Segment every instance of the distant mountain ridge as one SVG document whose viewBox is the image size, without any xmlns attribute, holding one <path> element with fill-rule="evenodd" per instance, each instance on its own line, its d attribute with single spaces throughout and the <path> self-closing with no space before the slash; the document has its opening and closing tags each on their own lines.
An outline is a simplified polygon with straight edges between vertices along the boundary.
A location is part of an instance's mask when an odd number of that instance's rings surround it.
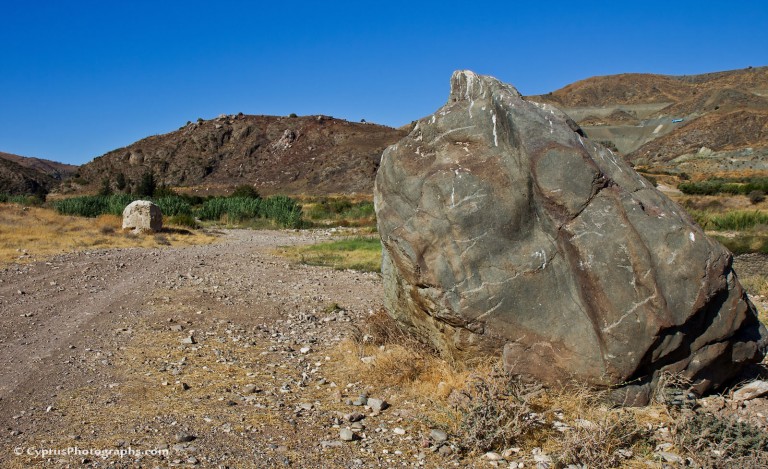
<svg viewBox="0 0 768 469">
<path fill-rule="evenodd" d="M 41 194 L 46 193 L 55 187 L 63 180 L 69 177 L 77 170 L 76 166 L 64 164 L 37 158 L 30 158 L 8 153 L 0 152 L 0 194 L 22 195 L 27 194 Z"/>
<path fill-rule="evenodd" d="M 0 158 L 14 162 L 28 168 L 38 171 L 51 177 L 57 180 L 62 180 L 73 176 L 78 171 L 78 166 L 58 162 L 34 157 L 26 157 L 8 153 L 0 152 Z"/>
<path fill-rule="evenodd" d="M 751 170 L 768 170 L 768 67 L 751 67 L 746 69 L 685 76 L 672 76 L 649 74 L 625 74 L 590 78 L 576 82 L 546 95 L 530 96 L 532 100 L 550 103 L 560 108 L 577 121 L 588 136 L 612 147 L 633 163 L 643 165 L 657 165 L 695 172 L 709 172 Z"/>
<path fill-rule="evenodd" d="M 124 179 L 128 190 L 150 171 L 160 183 L 203 194 L 227 192 L 237 185 L 248 184 L 267 195 L 276 193 L 318 195 L 345 193 L 370 193 L 383 150 L 410 132 L 409 124 L 398 129 L 367 123 L 355 123 L 322 115 L 281 117 L 238 114 L 191 122 L 175 131 L 148 137 L 100 156 L 80 167 L 0 152 L 0 192 L 25 193 L 52 189 L 67 192 L 95 192 L 107 179 L 115 190 Z M 534 101 L 550 103 L 562 109 L 579 124 L 589 137 L 608 146 L 636 165 L 659 166 L 675 171 L 710 173 L 733 171 L 768 171 L 768 66 L 684 76 L 633 73 L 587 78 L 550 93 L 526 98 Z"/>
</svg>

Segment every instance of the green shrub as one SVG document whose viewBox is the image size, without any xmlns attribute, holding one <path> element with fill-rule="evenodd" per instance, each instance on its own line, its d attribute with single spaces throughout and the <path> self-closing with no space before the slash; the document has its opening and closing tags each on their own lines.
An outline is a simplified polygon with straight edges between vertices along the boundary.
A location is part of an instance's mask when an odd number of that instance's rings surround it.
<svg viewBox="0 0 768 469">
<path fill-rule="evenodd" d="M 175 195 L 169 196 L 152 199 L 157 204 L 164 216 L 174 216 L 181 215 L 192 216 L 192 208 L 185 198 Z"/>
<path fill-rule="evenodd" d="M 309 218 L 313 220 L 359 219 L 364 218 L 369 218 L 374 216 L 374 207 L 372 202 L 365 201 L 354 203 L 347 198 L 343 197 L 337 198 L 320 198 L 308 211 Z"/>
<path fill-rule="evenodd" d="M 735 211 L 726 213 L 714 215 L 709 218 L 709 229 L 721 231 L 731 230 L 734 231 L 743 231 L 753 228 L 758 225 L 763 225 L 768 224 L 768 213 L 756 211 L 752 212 L 748 211 Z"/>
<path fill-rule="evenodd" d="M 0 203 L 11 203 L 28 206 L 40 205 L 45 200 L 41 200 L 38 196 L 32 195 L 20 195 L 0 194 Z"/>
<path fill-rule="evenodd" d="M 102 178 L 102 182 L 98 195 L 104 196 L 108 196 L 112 194 L 113 193 L 110 180 L 108 177 Z"/>
<path fill-rule="evenodd" d="M 752 190 L 748 195 L 748 197 L 750 201 L 753 205 L 764 201 L 765 199 L 765 192 L 761 190 Z"/>
<path fill-rule="evenodd" d="M 768 192 L 768 178 L 764 177 L 756 177 L 752 178 L 714 178 L 703 181 L 693 182 L 689 181 L 680 183 L 677 188 L 686 195 L 715 195 L 719 194 L 742 195 L 746 195 L 754 191 L 758 191 Z"/>
<path fill-rule="evenodd" d="M 190 228 L 197 228 L 198 226 L 197 222 L 194 216 L 190 214 L 177 214 L 168 218 L 166 224 L 171 225 L 182 226 Z"/>
<path fill-rule="evenodd" d="M 175 197 L 179 197 L 174 190 L 170 187 L 165 185 L 166 184 L 162 184 L 156 188 L 153 194 L 153 198 Z"/>
<path fill-rule="evenodd" d="M 266 198 L 262 202 L 261 214 L 265 217 L 274 220 L 283 227 L 293 228 L 297 228 L 301 226 L 301 221 L 302 210 L 300 205 L 294 200 L 286 196 L 279 195 Z"/>
<path fill-rule="evenodd" d="M 768 460 L 768 435 L 757 427 L 745 422 L 740 422 L 734 419 L 718 417 L 710 414 L 695 413 L 690 417 L 682 421 L 676 434 L 681 446 L 686 448 L 698 459 L 698 463 L 705 467 L 731 467 L 731 463 L 753 463 L 760 462 L 762 467 Z"/>
<path fill-rule="evenodd" d="M 152 197 L 157 189 L 157 184 L 155 180 L 154 176 L 152 172 L 148 171 L 143 174 L 140 182 L 135 192 L 136 196 L 147 197 Z"/>
<path fill-rule="evenodd" d="M 259 217 L 262 203 L 261 199 L 248 198 L 242 197 L 217 197 L 205 201 L 202 206 L 197 212 L 198 217 L 202 220 L 220 220 L 226 215 L 229 222 L 238 222 Z"/>
<path fill-rule="evenodd" d="M 260 196 L 253 186 L 247 185 L 238 185 L 234 190 L 230 197 L 253 198 L 261 198 Z"/>
</svg>

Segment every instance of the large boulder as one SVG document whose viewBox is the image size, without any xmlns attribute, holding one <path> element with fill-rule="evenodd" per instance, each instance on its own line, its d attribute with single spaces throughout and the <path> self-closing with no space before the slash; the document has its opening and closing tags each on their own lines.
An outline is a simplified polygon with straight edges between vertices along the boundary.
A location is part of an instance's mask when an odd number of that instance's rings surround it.
<svg viewBox="0 0 768 469">
<path fill-rule="evenodd" d="M 501 351 L 506 369 L 553 383 L 572 379 L 598 386 L 613 387 L 631 403 L 643 404 L 663 370 L 692 379 L 695 391 L 702 392 L 731 378 L 746 364 L 762 360 L 767 334 L 731 268 L 732 255 L 706 234 L 676 205 L 609 150 L 585 138 L 576 124 L 557 108 L 525 100 L 516 89 L 493 78 L 463 71 L 453 74 L 449 101 L 432 115 L 419 121 L 408 136 L 385 150 L 375 182 L 375 204 L 382 244 L 386 308 L 398 321 L 422 335 L 444 353 L 458 360 Z"/>
<path fill-rule="evenodd" d="M 156 232 L 162 230 L 162 214 L 160 208 L 155 204 L 150 201 L 141 200 L 137 200 L 126 206 L 123 212 L 123 218 L 122 229 L 130 229 L 136 232 Z"/>
</svg>

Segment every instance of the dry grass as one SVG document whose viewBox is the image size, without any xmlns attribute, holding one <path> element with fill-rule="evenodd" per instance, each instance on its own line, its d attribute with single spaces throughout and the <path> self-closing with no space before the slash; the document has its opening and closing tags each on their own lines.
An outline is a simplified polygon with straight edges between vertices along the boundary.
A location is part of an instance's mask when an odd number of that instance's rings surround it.
<svg viewBox="0 0 768 469">
<path fill-rule="evenodd" d="M 748 275 L 743 277 L 739 277 L 740 282 L 746 291 L 753 295 L 768 296 L 768 277 L 761 275 Z"/>
<path fill-rule="evenodd" d="M 488 360 L 470 368 L 450 363 L 401 328 L 382 310 L 370 316 L 358 329 L 353 339 L 342 342 L 335 350 L 335 374 L 341 381 L 364 377 L 364 382 L 373 384 L 377 395 L 388 395 L 398 402 L 411 401 L 424 410 L 417 416 L 425 428 L 443 428 L 468 457 L 475 457 L 490 449 L 500 453 L 511 446 L 520 448 L 518 460 L 530 462 L 530 453 L 539 447 L 559 464 L 585 464 L 589 467 L 646 467 L 645 461 L 652 459 L 655 443 L 651 434 L 652 429 L 674 426 L 675 419 L 664 403 L 656 402 L 645 408 L 615 409 L 608 402 L 608 393 L 573 384 L 547 388 L 504 373 L 498 360 Z M 555 428 L 560 422 L 570 428 L 562 433 Z"/>
<path fill-rule="evenodd" d="M 120 218 L 112 215 L 103 215 L 95 219 L 59 215 L 51 209 L 21 206 L 13 204 L 0 204 L 0 265 L 15 262 L 21 263 L 44 259 L 57 254 L 79 250 L 128 247 L 149 247 L 203 244 L 214 242 L 217 238 L 204 232 L 170 227 L 160 234 L 137 235 L 122 231 Z"/>
<path fill-rule="evenodd" d="M 441 428 L 454 435 L 459 431 L 461 418 L 460 411 L 450 403 L 453 392 L 466 388 L 472 371 L 455 366 L 439 357 L 435 351 L 398 327 L 394 320 L 382 309 L 368 317 L 356 330 L 353 338 L 342 341 L 332 352 L 334 366 L 330 367 L 331 374 L 341 381 L 352 381 L 354 377 L 364 377 L 366 383 L 376 383 L 377 391 L 390 396 L 396 401 L 408 401 L 420 403 L 424 411 L 418 416 L 425 428 Z"/>
</svg>

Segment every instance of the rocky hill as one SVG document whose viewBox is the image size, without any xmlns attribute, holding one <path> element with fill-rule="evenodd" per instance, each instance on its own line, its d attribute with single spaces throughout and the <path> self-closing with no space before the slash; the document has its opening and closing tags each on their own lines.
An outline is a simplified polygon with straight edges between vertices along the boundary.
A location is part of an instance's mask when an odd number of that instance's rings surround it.
<svg viewBox="0 0 768 469">
<path fill-rule="evenodd" d="M 49 176 L 56 180 L 64 180 L 73 176 L 78 171 L 78 166 L 74 165 L 66 164 L 44 159 L 31 157 L 26 157 L 8 153 L 0 152 L 0 159 L 5 159 L 19 164 L 27 168 L 32 169 Z"/>
<path fill-rule="evenodd" d="M 689 76 L 671 76 L 647 74 L 625 74 L 591 78 L 574 83 L 549 94 L 529 97 L 534 100 L 553 104 L 561 108 L 580 124 L 588 136 L 606 144 L 636 164 L 663 166 L 693 172 L 710 172 L 740 170 L 768 170 L 768 67 L 751 68 L 746 69 Z"/>
<path fill-rule="evenodd" d="M 124 179 L 128 185 L 137 183 L 145 173 L 152 172 L 159 183 L 205 193 L 224 192 L 239 184 L 251 184 L 262 194 L 295 194 L 370 193 L 383 149 L 405 136 L 406 131 L 373 124 L 350 122 L 325 116 L 283 117 L 237 114 L 189 123 L 175 132 L 149 137 L 96 158 L 80 168 L 79 175 L 91 188 L 100 186 L 105 178 L 109 178 L 113 185 Z"/>
<path fill-rule="evenodd" d="M 39 171 L 24 166 L 12 160 L 0 156 L 0 194 L 20 195 L 25 194 L 44 193 L 51 189 L 57 182 L 54 178 Z"/>
</svg>

